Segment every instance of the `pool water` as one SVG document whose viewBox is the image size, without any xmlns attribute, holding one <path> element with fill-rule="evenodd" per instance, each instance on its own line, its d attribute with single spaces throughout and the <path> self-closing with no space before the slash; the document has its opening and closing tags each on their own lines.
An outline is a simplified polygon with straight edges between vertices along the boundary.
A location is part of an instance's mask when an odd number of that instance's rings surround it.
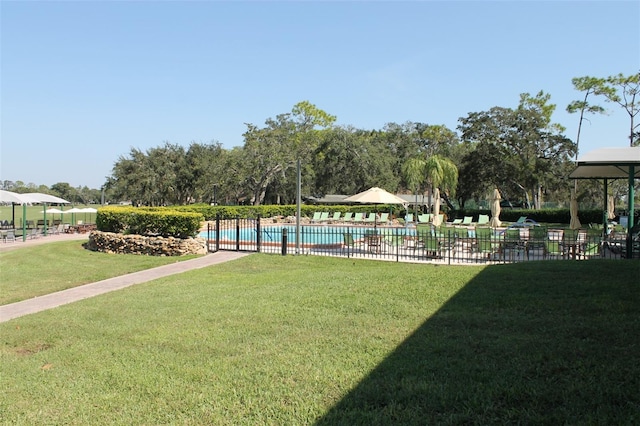
<svg viewBox="0 0 640 426">
<path fill-rule="evenodd" d="M 300 226 L 300 235 L 301 243 L 312 245 L 339 244 L 344 241 L 343 233 L 351 233 L 355 240 L 361 238 L 368 234 L 377 233 L 390 236 L 400 233 L 405 234 L 407 230 L 394 228 L 355 227 L 323 226 Z M 273 242 L 278 243 L 282 243 L 283 230 L 287 231 L 288 244 L 295 242 L 296 236 L 296 226 L 270 226 L 261 228 L 261 236 L 262 242 L 267 243 Z M 257 237 L 255 228 L 241 228 L 239 231 L 239 241 L 248 242 L 256 241 Z M 228 240 L 235 241 L 237 232 L 236 228 L 221 231 L 220 236 L 220 240 Z M 199 236 L 203 238 L 208 238 L 207 232 L 202 232 Z M 211 232 L 211 239 L 215 238 L 215 232 Z"/>
</svg>

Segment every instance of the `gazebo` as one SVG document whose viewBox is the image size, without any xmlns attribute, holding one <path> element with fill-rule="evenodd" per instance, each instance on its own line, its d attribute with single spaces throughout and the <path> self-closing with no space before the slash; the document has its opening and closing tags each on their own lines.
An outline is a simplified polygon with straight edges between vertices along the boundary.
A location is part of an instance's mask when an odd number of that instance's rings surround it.
<svg viewBox="0 0 640 426">
<path fill-rule="evenodd" d="M 628 229 L 634 228 L 634 215 L 635 211 L 634 200 L 635 195 L 634 190 L 634 184 L 636 179 L 640 179 L 640 146 L 634 147 L 625 147 L 603 148 L 591 151 L 578 158 L 576 168 L 568 177 L 572 179 L 604 179 L 604 196 L 603 221 L 606 227 L 607 193 L 607 180 L 612 179 L 626 179 L 628 182 Z M 632 242 L 630 232 L 627 241 L 627 257 L 630 258 L 632 254 Z"/>
</svg>

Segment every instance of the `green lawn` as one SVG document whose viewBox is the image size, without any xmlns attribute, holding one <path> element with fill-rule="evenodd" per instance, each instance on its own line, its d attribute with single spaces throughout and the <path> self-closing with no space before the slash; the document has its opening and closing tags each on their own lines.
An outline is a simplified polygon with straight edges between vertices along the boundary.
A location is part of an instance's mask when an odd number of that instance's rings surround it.
<svg viewBox="0 0 640 426">
<path fill-rule="evenodd" d="M 314 424 L 328 425 L 523 424 L 635 424 L 640 418 L 640 315 L 639 263 L 634 261 L 538 262 L 491 266 L 436 266 L 304 256 L 256 255 L 140 285 L 0 324 L 2 347 L 0 358 L 0 421 L 4 424 L 98 424 L 269 425 Z"/>
<path fill-rule="evenodd" d="M 101 280 L 197 257 L 193 255 L 177 257 L 159 257 L 135 255 L 115 255 L 95 252 L 84 249 L 82 239 L 73 241 L 55 242 L 0 253 L 0 305 L 11 303 Z"/>
</svg>

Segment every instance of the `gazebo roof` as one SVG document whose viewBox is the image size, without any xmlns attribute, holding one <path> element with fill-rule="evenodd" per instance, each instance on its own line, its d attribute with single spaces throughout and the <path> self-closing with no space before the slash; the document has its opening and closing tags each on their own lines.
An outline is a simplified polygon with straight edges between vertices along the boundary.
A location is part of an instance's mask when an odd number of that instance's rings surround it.
<svg viewBox="0 0 640 426">
<path fill-rule="evenodd" d="M 576 179 L 628 179 L 630 174 L 630 170 L 633 165 L 634 169 L 634 179 L 640 179 L 640 146 L 636 147 L 625 147 L 603 148 L 588 152 L 578 159 L 576 169 L 569 176 L 569 178 Z"/>
</svg>

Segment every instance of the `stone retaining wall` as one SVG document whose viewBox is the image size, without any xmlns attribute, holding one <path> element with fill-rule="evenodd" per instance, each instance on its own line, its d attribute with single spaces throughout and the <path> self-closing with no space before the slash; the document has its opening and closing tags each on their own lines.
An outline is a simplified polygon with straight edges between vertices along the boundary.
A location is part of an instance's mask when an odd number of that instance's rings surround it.
<svg viewBox="0 0 640 426">
<path fill-rule="evenodd" d="M 85 246 L 89 250 L 107 253 L 128 254 L 136 254 L 156 256 L 181 256 L 191 254 L 207 254 L 206 241 L 202 238 L 192 238 L 182 239 L 171 237 L 166 238 L 135 235 L 129 235 L 97 231 L 92 231 L 89 236 L 89 240 Z"/>
</svg>

